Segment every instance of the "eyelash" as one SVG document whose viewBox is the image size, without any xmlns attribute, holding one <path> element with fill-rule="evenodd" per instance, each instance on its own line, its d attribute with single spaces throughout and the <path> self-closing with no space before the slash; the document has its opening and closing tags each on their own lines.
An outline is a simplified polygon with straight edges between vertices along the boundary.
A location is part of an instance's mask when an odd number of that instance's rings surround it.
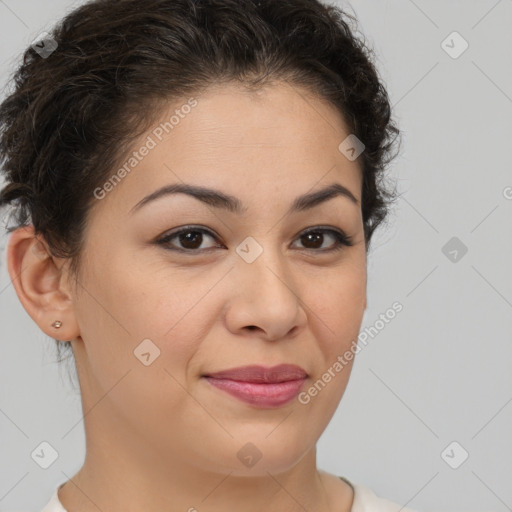
<svg viewBox="0 0 512 512">
<path fill-rule="evenodd" d="M 309 229 L 301 233 L 298 238 L 299 239 L 303 236 L 310 234 L 326 233 L 332 235 L 336 240 L 335 247 L 328 249 L 310 249 L 306 248 L 303 250 L 324 253 L 329 253 L 342 250 L 346 246 L 353 246 L 353 238 L 341 231 L 327 228 L 315 227 L 316 228 Z M 169 233 L 155 242 L 156 244 L 166 246 L 166 249 L 183 253 L 191 254 L 205 252 L 215 248 L 202 249 L 182 249 L 174 247 L 170 247 L 169 242 L 175 238 L 182 234 L 193 232 L 206 234 L 217 240 L 217 237 L 210 230 L 193 226 L 185 226 L 177 231 Z"/>
</svg>

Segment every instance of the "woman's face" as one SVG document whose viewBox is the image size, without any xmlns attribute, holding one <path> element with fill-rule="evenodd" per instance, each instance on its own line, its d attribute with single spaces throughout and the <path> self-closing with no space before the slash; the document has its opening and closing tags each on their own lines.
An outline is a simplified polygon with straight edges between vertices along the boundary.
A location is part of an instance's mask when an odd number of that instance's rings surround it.
<svg viewBox="0 0 512 512">
<path fill-rule="evenodd" d="M 366 305 L 366 257 L 361 210 L 361 172 L 358 160 L 350 160 L 337 148 L 349 134 L 335 109 L 297 88 L 282 84 L 253 94 L 232 86 L 218 87 L 162 112 L 161 125 L 155 123 L 133 148 L 137 154 L 116 186 L 105 186 L 90 214 L 86 234 L 83 265 L 78 292 L 72 301 L 79 332 L 73 343 L 84 403 L 87 438 L 117 453 L 128 445 L 133 456 L 212 470 L 252 476 L 287 470 L 311 450 L 332 417 L 346 387 L 352 363 L 347 359 L 339 372 L 339 359 L 355 344 Z M 274 366 L 285 363 L 301 366 L 308 375 L 296 397 L 279 406 L 250 404 L 214 386 L 203 375 L 248 365 Z M 214 190 L 236 199 L 240 212 L 211 197 L 202 200 L 183 193 L 167 194 L 141 204 L 142 200 L 162 187 L 185 184 Z M 336 184 L 346 188 L 358 202 L 343 194 L 334 194 L 293 209 L 296 199 Z M 334 233 L 341 231 L 352 239 L 352 247 L 338 241 Z M 263 460 L 252 467 L 246 456 L 260 454 Z M 188 225 L 182 235 L 168 236 Z M 317 228 L 310 237 L 304 232 Z"/>
</svg>

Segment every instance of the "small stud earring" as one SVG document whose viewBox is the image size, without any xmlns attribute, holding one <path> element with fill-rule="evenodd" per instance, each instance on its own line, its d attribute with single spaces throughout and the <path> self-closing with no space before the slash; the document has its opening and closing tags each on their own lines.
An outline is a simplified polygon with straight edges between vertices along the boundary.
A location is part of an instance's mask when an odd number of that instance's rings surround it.
<svg viewBox="0 0 512 512">
<path fill-rule="evenodd" d="M 59 328 L 62 326 L 62 322 L 58 320 L 54 322 L 51 325 L 56 328 L 58 329 Z"/>
</svg>

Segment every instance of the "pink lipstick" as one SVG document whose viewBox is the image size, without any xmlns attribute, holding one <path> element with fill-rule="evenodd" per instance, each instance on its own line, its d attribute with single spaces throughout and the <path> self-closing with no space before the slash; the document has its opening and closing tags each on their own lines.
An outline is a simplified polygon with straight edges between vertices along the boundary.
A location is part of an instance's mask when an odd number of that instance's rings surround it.
<svg viewBox="0 0 512 512">
<path fill-rule="evenodd" d="M 296 365 L 282 364 L 271 368 L 254 365 L 230 369 L 204 375 L 205 379 L 213 386 L 245 402 L 258 407 L 267 408 L 274 408 L 279 407 L 289 402 L 297 395 L 308 376 L 305 370 Z"/>
</svg>

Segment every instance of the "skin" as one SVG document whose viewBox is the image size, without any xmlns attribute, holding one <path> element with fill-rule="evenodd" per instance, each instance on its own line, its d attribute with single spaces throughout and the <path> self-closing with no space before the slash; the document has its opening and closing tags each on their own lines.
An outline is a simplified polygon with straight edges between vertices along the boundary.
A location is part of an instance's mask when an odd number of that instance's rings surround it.
<svg viewBox="0 0 512 512">
<path fill-rule="evenodd" d="M 31 317 L 48 336 L 72 342 L 81 389 L 87 450 L 84 466 L 59 490 L 59 498 L 68 511 L 209 511 L 350 511 L 353 498 L 352 488 L 336 476 L 316 468 L 316 443 L 330 421 L 345 391 L 353 360 L 305 406 L 296 399 L 278 408 L 257 408 L 211 386 L 201 375 L 248 364 L 297 364 L 307 371 L 306 391 L 357 339 L 366 305 L 366 254 L 361 209 L 361 171 L 358 160 L 349 161 L 337 148 L 349 133 L 341 114 L 330 105 L 295 86 L 279 83 L 252 94 L 234 85 L 215 86 L 196 97 L 198 104 L 117 186 L 90 209 L 84 244 L 84 258 L 76 290 L 67 270 L 68 260 L 49 257 L 45 241 L 35 237 L 31 226 L 16 230 L 9 238 L 8 269 L 18 297 Z M 215 208 L 184 194 L 163 197 L 130 214 L 131 207 L 161 186 L 182 182 L 215 188 L 238 198 L 248 210 L 241 215 Z M 339 195 L 306 211 L 284 215 L 296 197 L 334 183 L 341 183 L 358 199 L 358 205 Z M 205 234 L 190 246 L 197 254 L 174 252 L 170 247 L 185 247 L 178 236 L 165 247 L 154 242 L 170 231 L 189 224 L 211 230 L 216 238 Z M 321 252 L 338 244 L 328 232 L 315 243 L 300 234 L 317 225 L 343 230 L 354 242 L 338 251 Z M 235 250 L 250 235 L 263 247 L 263 253 L 249 265 Z M 146 367 L 133 352 L 146 337 L 160 349 L 160 356 Z M 263 454 L 253 467 L 245 467 L 236 454 L 249 441 Z M 185 100 L 161 114 L 165 121 Z M 59 330 L 50 326 L 57 318 L 64 323 Z M 139 148 L 153 127 L 133 147 Z"/>
</svg>

